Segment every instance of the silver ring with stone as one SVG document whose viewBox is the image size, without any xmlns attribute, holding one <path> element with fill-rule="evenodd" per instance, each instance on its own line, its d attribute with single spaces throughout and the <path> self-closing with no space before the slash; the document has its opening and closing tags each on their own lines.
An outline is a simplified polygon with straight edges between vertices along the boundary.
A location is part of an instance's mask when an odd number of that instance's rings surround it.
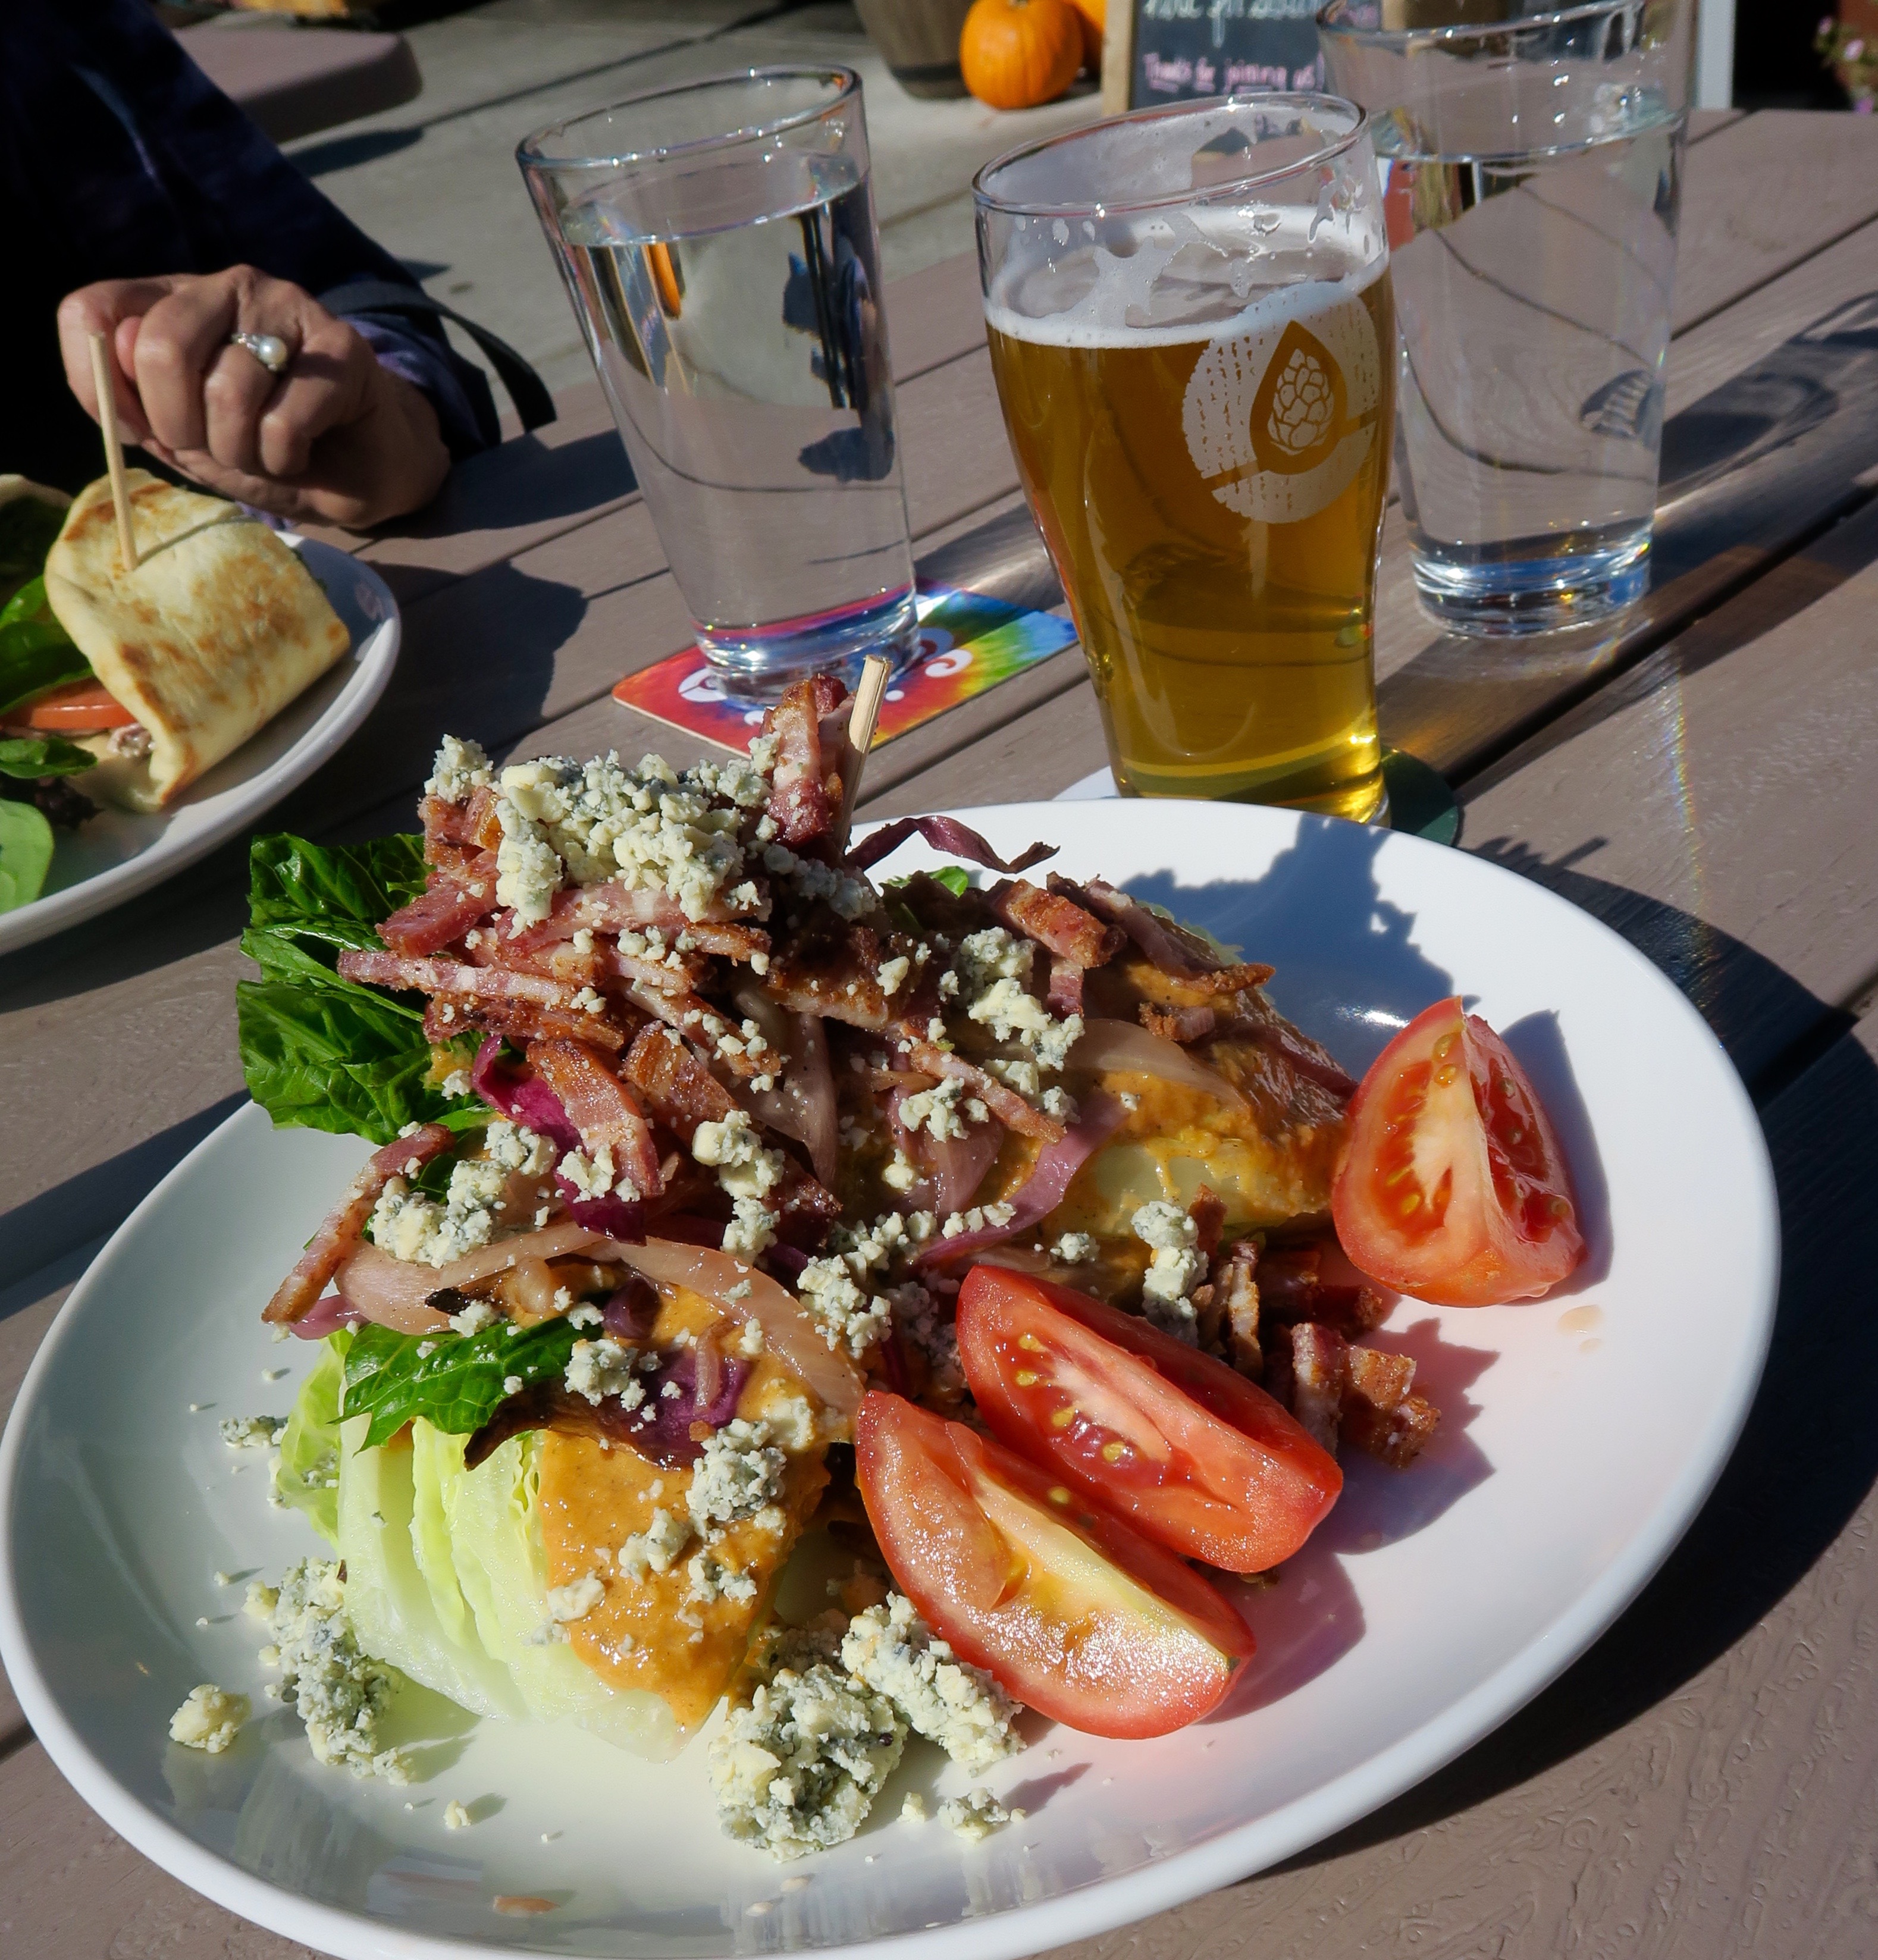
<svg viewBox="0 0 1878 1960">
<path fill-rule="evenodd" d="M 270 374 L 278 376 L 285 369 L 291 357 L 291 351 L 285 341 L 275 335 L 237 331 L 229 336 L 229 345 L 241 347 L 259 362 Z"/>
</svg>

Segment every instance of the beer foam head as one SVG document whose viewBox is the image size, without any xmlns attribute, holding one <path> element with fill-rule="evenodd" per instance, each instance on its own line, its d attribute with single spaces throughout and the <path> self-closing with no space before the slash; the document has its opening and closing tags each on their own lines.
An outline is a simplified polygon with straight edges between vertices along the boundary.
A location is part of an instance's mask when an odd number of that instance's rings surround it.
<svg viewBox="0 0 1878 1960">
<path fill-rule="evenodd" d="M 1307 320 L 1357 297 L 1386 269 L 1379 221 L 1356 226 L 1322 224 L 1315 208 L 1255 208 L 1157 212 L 1145 218 L 1050 220 L 1033 240 L 1014 240 L 985 302 L 988 323 L 1004 336 L 1035 343 L 1087 348 L 1183 345 L 1235 332 L 1251 318 Z"/>
<path fill-rule="evenodd" d="M 1252 306 L 1282 291 L 1303 316 L 1352 298 L 1379 274 L 1388 256 L 1373 157 L 1356 107 L 1331 97 L 1270 94 L 1136 114 L 1036 145 L 990 167 L 978 180 L 981 250 L 989 272 L 986 317 L 998 332 L 1036 342 L 1090 347 L 1182 343 L 1214 337 Z"/>
</svg>

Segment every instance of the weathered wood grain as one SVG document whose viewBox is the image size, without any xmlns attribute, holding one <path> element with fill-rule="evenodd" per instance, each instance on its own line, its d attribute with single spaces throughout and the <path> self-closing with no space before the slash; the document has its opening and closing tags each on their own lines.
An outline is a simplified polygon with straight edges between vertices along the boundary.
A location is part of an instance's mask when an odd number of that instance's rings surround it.
<svg viewBox="0 0 1878 1960">
<path fill-rule="evenodd" d="M 1710 135 L 1690 155 L 1684 196 L 1674 319 L 1679 330 L 1698 324 L 1878 214 L 1878 129 L 1866 119 L 1806 111 L 1768 110 L 1742 118 Z"/>
</svg>

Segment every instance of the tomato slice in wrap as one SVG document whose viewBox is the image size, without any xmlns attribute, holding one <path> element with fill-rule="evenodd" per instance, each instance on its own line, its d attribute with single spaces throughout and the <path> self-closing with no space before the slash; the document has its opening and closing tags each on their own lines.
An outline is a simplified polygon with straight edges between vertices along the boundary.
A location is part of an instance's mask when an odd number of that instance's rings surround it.
<svg viewBox="0 0 1878 1960">
<path fill-rule="evenodd" d="M 982 1265 L 964 1281 L 956 1321 L 961 1363 L 982 1416 L 998 1438 L 1177 1553 L 1237 1573 L 1262 1572 L 1294 1554 L 1334 1504 L 1343 1484 L 1338 1464 L 1277 1402 L 1222 1361 L 1188 1347 L 1138 1319 L 1064 1287 Z"/>
<path fill-rule="evenodd" d="M 864 1398 L 855 1426 L 858 1481 L 870 1521 L 896 1584 L 960 1656 L 989 1672 L 1022 1701 L 1071 1727 L 1095 1735 L 1138 1739 L 1170 1732 L 1208 1713 L 1226 1694 L 1235 1665 L 1255 1651 L 1251 1631 L 1208 1580 L 1121 1519 L 1084 1500 L 1062 1481 L 962 1424 L 941 1418 L 897 1396 L 874 1390 Z"/>
</svg>

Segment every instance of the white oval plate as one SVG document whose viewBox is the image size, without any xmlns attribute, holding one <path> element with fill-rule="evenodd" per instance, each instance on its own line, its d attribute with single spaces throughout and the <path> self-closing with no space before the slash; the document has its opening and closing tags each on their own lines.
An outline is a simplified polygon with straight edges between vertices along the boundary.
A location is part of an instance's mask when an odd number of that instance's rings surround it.
<svg viewBox="0 0 1878 1960">
<path fill-rule="evenodd" d="M 267 1510 L 263 1462 L 218 1441 L 221 1416 L 288 1408 L 307 1351 L 269 1342 L 257 1312 L 363 1153 L 352 1141 L 284 1130 L 244 1107 L 171 1173 L 115 1236 L 71 1297 L 34 1362 L 0 1448 L 0 1651 L 27 1718 L 59 1766 L 114 1829 L 190 1885 L 287 1936 L 347 1956 L 438 1955 L 495 1948 L 667 1960 L 802 1949 L 893 1949 L 922 1960 L 1002 1960 L 1104 1930 L 1270 1866 L 1387 1800 L 1469 1745 L 1561 1672 L 1638 1592 L 1698 1510 L 1734 1442 L 1762 1369 L 1779 1263 L 1774 1186 L 1757 1120 L 1724 1052 L 1681 994 L 1625 941 L 1535 883 L 1415 838 L 1251 807 L 1133 802 L 966 812 L 1001 851 L 1061 838 L 1063 870 L 1122 879 L 1278 968 L 1271 990 L 1284 1010 L 1360 1071 L 1405 1018 L 1458 991 L 1507 1036 L 1558 1119 L 1591 1231 L 1591 1258 L 1564 1293 L 1538 1303 L 1469 1311 L 1401 1303 L 1378 1341 L 1412 1354 L 1445 1423 L 1422 1461 L 1400 1474 L 1358 1457 L 1332 1517 L 1249 1609 L 1262 1651 L 1214 1718 L 1154 1742 L 1106 1742 L 1031 1721 L 1032 1745 L 985 1780 L 1029 1817 L 970 1849 L 940 1826 L 899 1822 L 902 1793 L 957 1793 L 969 1780 L 916 1742 L 862 1834 L 836 1851 L 780 1868 L 715 1829 L 700 1742 L 671 1766 L 647 1767 L 582 1734 L 454 1719 L 447 1704 L 419 1710 L 428 1780 L 408 1790 L 358 1781 L 314 1764 L 297 1722 L 262 1700 L 256 1629 L 215 1573 L 277 1572 L 315 1542 L 298 1517 Z M 191 1686 L 209 1680 L 253 1694 L 259 1719 L 219 1758 L 169 1744 L 167 1720 Z M 540 1917 L 505 1917 L 495 1899 L 522 1894 L 552 1904 Z M 452 1798 L 479 1821 L 447 1831 Z"/>
<path fill-rule="evenodd" d="M 42 895 L 26 905 L 0 914 L 0 954 L 5 954 L 101 913 L 174 875 L 248 826 L 330 759 L 357 729 L 384 691 L 395 666 L 400 643 L 400 617 L 390 590 L 371 567 L 331 546 L 285 533 L 285 540 L 300 552 L 352 636 L 350 652 L 244 744 L 198 780 L 167 810 L 144 816 L 104 807 L 75 832 L 58 831 L 53 864 Z"/>
</svg>

